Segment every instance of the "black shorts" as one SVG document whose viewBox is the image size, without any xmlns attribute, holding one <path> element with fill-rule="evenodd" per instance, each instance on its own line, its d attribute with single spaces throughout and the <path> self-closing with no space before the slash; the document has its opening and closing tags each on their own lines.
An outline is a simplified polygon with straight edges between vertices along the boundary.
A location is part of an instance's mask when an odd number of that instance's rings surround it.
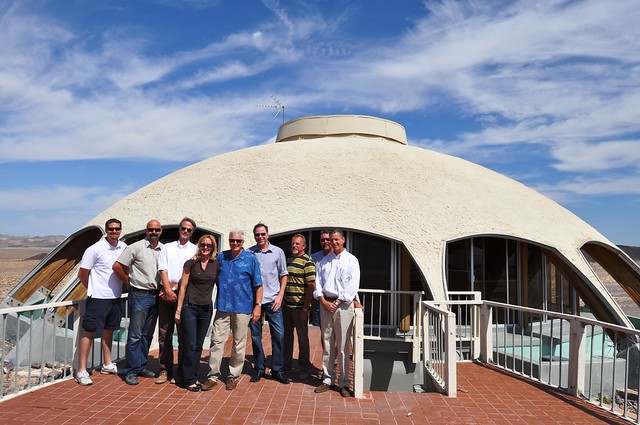
<svg viewBox="0 0 640 425">
<path fill-rule="evenodd" d="M 86 310 L 82 322 L 83 331 L 94 333 L 100 333 L 103 329 L 110 330 L 115 330 L 120 328 L 121 312 L 120 299 L 99 299 L 88 297 L 86 301 Z"/>
</svg>

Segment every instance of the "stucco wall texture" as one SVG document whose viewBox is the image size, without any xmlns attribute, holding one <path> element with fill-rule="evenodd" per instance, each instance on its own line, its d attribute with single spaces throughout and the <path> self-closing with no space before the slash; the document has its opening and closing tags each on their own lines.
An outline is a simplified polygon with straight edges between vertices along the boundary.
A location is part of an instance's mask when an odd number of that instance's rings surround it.
<svg viewBox="0 0 640 425">
<path fill-rule="evenodd" d="M 223 248 L 228 249 L 226 238 L 230 228 L 241 227 L 247 232 L 246 246 L 253 243 L 251 229 L 259 221 L 268 224 L 272 235 L 301 229 L 335 227 L 364 231 L 404 243 L 423 273 L 436 299 L 445 298 L 444 262 L 446 241 L 476 235 L 501 235 L 529 241 L 557 249 L 587 278 L 598 292 L 622 314 L 579 251 L 585 242 L 596 241 L 618 250 L 614 245 L 589 225 L 555 202 L 518 182 L 483 167 L 458 158 L 407 145 L 402 142 L 404 128 L 387 120 L 357 116 L 324 116 L 304 118 L 283 124 L 279 143 L 249 148 L 213 157 L 168 175 L 124 198 L 94 218 L 89 224 L 101 226 L 107 218 L 116 217 L 123 221 L 124 233 L 143 229 L 150 218 L 157 218 L 163 224 L 176 224 L 185 214 L 195 219 L 199 226 L 223 234 Z M 318 119 L 326 120 L 325 130 L 318 130 Z M 338 123 L 339 131 L 331 130 L 331 122 Z M 353 132 L 345 128 L 350 121 L 353 125 Z M 310 131 L 306 130 L 304 120 L 308 120 Z M 390 127 L 392 136 L 383 135 Z"/>
</svg>

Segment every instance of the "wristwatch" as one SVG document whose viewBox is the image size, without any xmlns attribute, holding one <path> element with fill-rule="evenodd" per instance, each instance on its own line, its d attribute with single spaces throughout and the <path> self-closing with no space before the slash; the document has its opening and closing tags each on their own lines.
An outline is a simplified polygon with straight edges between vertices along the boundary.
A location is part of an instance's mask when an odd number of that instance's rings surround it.
<svg viewBox="0 0 640 425">
<path fill-rule="evenodd" d="M 261 308 L 261 303 L 257 303 L 257 302 L 253 305 L 256 306 L 260 306 Z"/>
</svg>

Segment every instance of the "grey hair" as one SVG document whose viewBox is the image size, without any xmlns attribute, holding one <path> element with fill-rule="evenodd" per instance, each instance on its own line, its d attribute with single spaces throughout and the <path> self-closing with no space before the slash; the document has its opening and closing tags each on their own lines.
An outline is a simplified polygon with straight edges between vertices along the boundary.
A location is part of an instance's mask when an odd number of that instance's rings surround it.
<svg viewBox="0 0 640 425">
<path fill-rule="evenodd" d="M 241 235 L 243 240 L 245 235 L 244 230 L 243 230 L 239 228 L 234 228 L 229 231 L 229 237 L 230 239 L 232 234 L 237 234 Z"/>
</svg>

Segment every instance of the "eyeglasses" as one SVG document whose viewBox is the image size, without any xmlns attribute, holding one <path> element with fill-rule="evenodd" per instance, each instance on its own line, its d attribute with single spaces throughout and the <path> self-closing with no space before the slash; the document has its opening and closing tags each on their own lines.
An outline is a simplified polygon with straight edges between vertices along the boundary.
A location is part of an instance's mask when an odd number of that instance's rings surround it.
<svg viewBox="0 0 640 425">
<path fill-rule="evenodd" d="M 146 228 L 147 232 L 154 232 L 158 233 L 162 231 L 162 229 L 160 228 Z"/>
<path fill-rule="evenodd" d="M 201 243 L 198 245 L 202 248 L 212 249 L 213 248 L 213 244 L 207 243 Z"/>
<path fill-rule="evenodd" d="M 254 233 L 254 236 L 257 237 L 262 237 L 266 236 L 266 233 Z"/>
<path fill-rule="evenodd" d="M 181 229 L 179 230 L 184 231 L 188 231 L 186 232 L 190 233 L 194 230 L 192 228 L 188 228 L 183 226 L 179 228 Z"/>
<path fill-rule="evenodd" d="M 121 227 L 111 227 L 113 228 L 109 228 L 105 229 L 109 232 L 110 231 L 114 231 L 116 232 L 121 231 Z"/>
<path fill-rule="evenodd" d="M 322 242 L 326 241 L 330 241 L 332 239 L 328 238 L 321 238 L 320 241 Z"/>
<path fill-rule="evenodd" d="M 229 239 L 229 243 L 241 243 L 244 241 L 241 239 Z"/>
</svg>

